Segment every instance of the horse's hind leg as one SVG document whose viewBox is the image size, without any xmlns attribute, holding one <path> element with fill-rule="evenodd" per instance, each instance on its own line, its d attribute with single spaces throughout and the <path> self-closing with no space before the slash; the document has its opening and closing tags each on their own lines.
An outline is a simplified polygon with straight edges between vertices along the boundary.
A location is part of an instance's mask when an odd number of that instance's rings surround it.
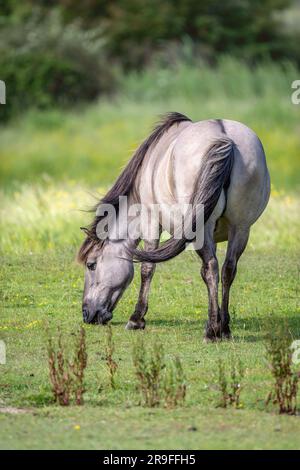
<svg viewBox="0 0 300 470">
<path fill-rule="evenodd" d="M 228 309 L 229 305 L 229 298 L 230 288 L 235 278 L 237 267 L 237 263 L 247 244 L 249 233 L 249 228 L 240 229 L 236 227 L 230 226 L 228 233 L 228 242 L 226 255 L 222 270 L 222 301 L 220 314 L 221 316 L 221 320 L 222 336 L 229 339 L 231 335 L 229 326 L 230 318 Z"/>
<path fill-rule="evenodd" d="M 131 316 L 125 328 L 129 330 L 136 329 L 145 329 L 145 322 L 144 316 L 146 315 L 148 308 L 148 300 L 151 282 L 155 271 L 156 265 L 153 263 L 143 262 L 141 266 L 141 282 L 139 295 L 137 304 L 136 304 L 134 313 Z M 152 250 L 158 247 L 159 239 L 154 241 L 145 241 L 145 250 Z"/>
<path fill-rule="evenodd" d="M 216 246 L 211 232 L 213 232 L 213 226 L 211 230 L 205 230 L 205 239 L 204 244 L 201 250 L 197 250 L 197 254 L 202 258 L 202 264 L 201 275 L 207 287 L 209 300 L 208 321 L 206 326 L 205 337 L 206 340 L 213 341 L 221 337 L 221 327 L 218 300 L 218 294 L 219 272 L 218 261 L 216 255 Z"/>
</svg>

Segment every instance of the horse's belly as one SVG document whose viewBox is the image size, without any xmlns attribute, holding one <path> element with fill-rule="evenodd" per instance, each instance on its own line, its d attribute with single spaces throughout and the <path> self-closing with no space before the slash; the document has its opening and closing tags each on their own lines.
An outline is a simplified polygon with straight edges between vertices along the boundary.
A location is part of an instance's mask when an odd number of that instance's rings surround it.
<svg viewBox="0 0 300 470">
<path fill-rule="evenodd" d="M 217 220 L 214 231 L 214 241 L 217 243 L 223 242 L 228 240 L 228 224 L 227 220 L 223 217 L 222 217 Z"/>
</svg>

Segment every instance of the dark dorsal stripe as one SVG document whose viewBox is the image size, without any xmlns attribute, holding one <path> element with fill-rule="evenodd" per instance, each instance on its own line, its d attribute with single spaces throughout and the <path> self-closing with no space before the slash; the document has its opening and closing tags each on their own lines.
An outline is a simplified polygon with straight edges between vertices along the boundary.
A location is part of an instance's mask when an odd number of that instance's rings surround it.
<svg viewBox="0 0 300 470">
<path fill-rule="evenodd" d="M 216 119 L 215 121 L 219 126 L 222 132 L 222 133 L 226 134 L 226 132 L 224 124 L 222 119 Z"/>
</svg>

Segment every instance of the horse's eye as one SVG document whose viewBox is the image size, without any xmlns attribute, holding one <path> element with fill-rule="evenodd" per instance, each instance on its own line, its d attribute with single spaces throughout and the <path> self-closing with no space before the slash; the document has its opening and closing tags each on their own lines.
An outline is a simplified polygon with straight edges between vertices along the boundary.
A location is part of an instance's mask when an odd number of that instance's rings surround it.
<svg viewBox="0 0 300 470">
<path fill-rule="evenodd" d="M 87 263 L 87 268 L 92 271 L 94 271 L 96 268 L 96 264 L 98 263 L 94 262 L 89 262 L 91 263 Z"/>
</svg>

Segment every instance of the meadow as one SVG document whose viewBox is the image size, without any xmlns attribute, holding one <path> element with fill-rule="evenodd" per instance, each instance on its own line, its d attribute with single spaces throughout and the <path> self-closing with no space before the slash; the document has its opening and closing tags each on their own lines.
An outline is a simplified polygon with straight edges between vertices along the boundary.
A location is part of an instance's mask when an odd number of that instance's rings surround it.
<svg viewBox="0 0 300 470">
<path fill-rule="evenodd" d="M 180 65 L 174 70 L 158 68 L 120 77 L 120 94 L 101 100 L 92 106 L 72 111 L 31 111 L 0 130 L 0 174 L 1 188 L 0 227 L 1 274 L 0 285 L 1 306 L 0 337 L 7 346 L 7 364 L 0 366 L 0 448 L 176 449 L 237 449 L 300 448 L 300 416 L 278 415 L 276 407 L 264 405 L 273 380 L 266 362 L 264 336 L 275 320 L 285 322 L 292 338 L 300 339 L 299 278 L 299 233 L 300 107 L 291 104 L 291 82 L 299 77 L 299 72 L 290 64 L 278 65 L 267 62 L 251 70 L 233 59 L 223 58 L 215 71 L 205 66 Z M 204 345 L 202 339 L 207 309 L 206 289 L 199 275 L 200 263 L 192 251 L 158 267 L 152 286 L 147 326 L 144 332 L 124 332 L 124 326 L 134 308 L 139 286 L 138 266 L 134 281 L 115 311 L 112 326 L 116 350 L 115 357 L 118 366 L 115 391 L 111 389 L 104 357 L 106 327 L 85 326 L 88 356 L 85 403 L 82 407 L 60 407 L 53 402 L 48 375 L 46 325 L 54 334 L 60 330 L 70 346 L 74 332 L 81 323 L 81 300 L 83 285 L 83 268 L 76 263 L 75 256 L 83 236 L 78 227 L 88 223 L 91 216 L 86 211 L 112 183 L 160 114 L 172 110 L 181 111 L 196 120 L 224 117 L 241 121 L 255 130 L 264 144 L 272 181 L 272 194 L 267 210 L 253 228 L 249 244 L 240 262 L 231 298 L 233 341 Z M 187 394 L 185 405 L 173 409 L 140 407 L 132 358 L 132 347 L 141 334 L 149 346 L 157 338 L 163 343 L 167 360 L 179 354 L 186 374 Z M 218 408 L 217 367 L 220 358 L 230 361 L 230 357 L 239 357 L 245 366 L 240 409 Z M 224 258 L 226 243 L 218 248 L 220 262 Z"/>
</svg>

